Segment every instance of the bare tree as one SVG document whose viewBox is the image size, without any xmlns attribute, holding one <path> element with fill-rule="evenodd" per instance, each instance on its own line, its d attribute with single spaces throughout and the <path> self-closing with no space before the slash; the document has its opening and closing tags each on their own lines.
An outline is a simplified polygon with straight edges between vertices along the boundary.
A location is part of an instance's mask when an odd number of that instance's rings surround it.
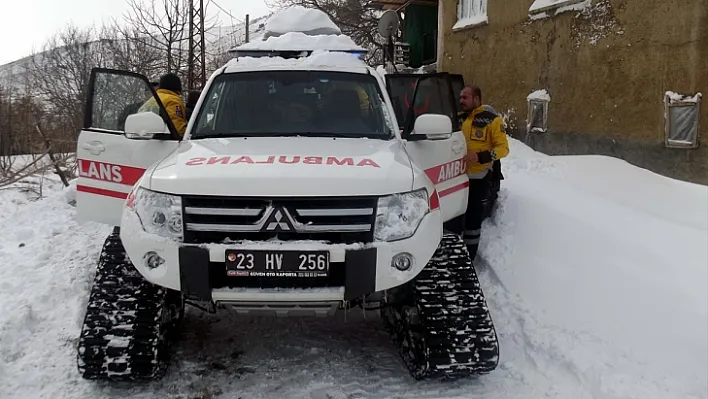
<svg viewBox="0 0 708 399">
<path fill-rule="evenodd" d="M 166 72 L 174 72 L 184 76 L 187 68 L 189 22 L 190 24 L 189 6 L 190 0 L 127 0 L 131 10 L 124 17 L 126 28 L 121 29 L 124 37 L 130 37 L 131 41 L 146 48 L 151 48 L 161 53 L 163 62 L 160 68 Z M 204 30 L 210 30 L 216 25 L 216 17 L 204 21 Z M 209 5 L 209 1 L 205 1 L 205 16 Z"/>
<path fill-rule="evenodd" d="M 142 36 L 140 28 L 129 26 L 122 26 L 115 22 L 103 27 L 101 37 L 105 44 L 105 48 L 110 52 L 112 60 L 112 67 L 118 69 L 131 71 L 150 77 L 166 72 L 165 53 L 155 46 L 148 43 L 145 37 Z"/>
<path fill-rule="evenodd" d="M 42 124 L 50 131 L 56 132 L 63 131 L 62 138 L 68 140 L 75 139 L 82 126 L 83 114 L 83 107 L 86 97 L 86 92 L 92 68 L 111 66 L 110 52 L 105 41 L 98 40 L 98 32 L 93 28 L 81 29 L 69 24 L 64 30 L 60 31 L 48 40 L 42 52 L 33 56 L 29 72 L 34 85 L 33 89 L 36 93 L 38 98 L 44 102 L 46 113 L 50 118 Z"/>
</svg>

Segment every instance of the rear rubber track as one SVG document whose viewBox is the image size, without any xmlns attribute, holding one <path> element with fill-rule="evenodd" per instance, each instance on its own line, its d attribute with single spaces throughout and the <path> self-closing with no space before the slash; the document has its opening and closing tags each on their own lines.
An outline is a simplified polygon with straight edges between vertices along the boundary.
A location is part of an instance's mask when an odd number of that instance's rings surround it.
<svg viewBox="0 0 708 399">
<path fill-rule="evenodd" d="M 429 263 L 416 278 L 393 296 L 394 303 L 382 309 L 383 318 L 397 345 L 400 354 L 413 377 L 417 379 L 453 379 L 488 373 L 497 368 L 499 357 L 498 339 L 486 301 L 466 247 L 459 236 L 445 233 L 438 248 Z"/>
<path fill-rule="evenodd" d="M 184 305 L 180 293 L 151 284 L 142 277 L 127 257 L 118 233 L 114 231 L 106 240 L 98 264 L 79 341 L 77 359 L 78 369 L 83 378 L 93 380 L 134 381 L 158 379 L 165 374 L 179 326 L 184 314 Z"/>
</svg>

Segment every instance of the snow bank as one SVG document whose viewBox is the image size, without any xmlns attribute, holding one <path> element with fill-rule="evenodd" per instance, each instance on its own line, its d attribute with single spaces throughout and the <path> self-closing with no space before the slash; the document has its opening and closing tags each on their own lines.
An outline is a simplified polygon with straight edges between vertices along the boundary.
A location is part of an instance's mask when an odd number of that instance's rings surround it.
<svg viewBox="0 0 708 399">
<path fill-rule="evenodd" d="M 365 51 L 365 49 L 357 45 L 349 36 L 343 35 L 310 35 L 300 32 L 285 33 L 281 36 L 271 37 L 263 41 L 253 41 L 237 47 L 237 50 L 283 50 L 296 51 L 319 50 L 338 50 L 342 51 L 346 50 Z"/>
<path fill-rule="evenodd" d="M 527 100 L 537 100 L 550 101 L 551 99 L 549 94 L 546 89 L 542 89 L 534 91 L 527 96 Z"/>
<path fill-rule="evenodd" d="M 341 34 L 341 30 L 324 12 L 317 9 L 307 8 L 300 6 L 291 6 L 273 15 L 268 21 L 265 28 L 267 37 L 270 34 L 284 34 L 288 32 L 318 32 L 321 34 Z"/>
<path fill-rule="evenodd" d="M 99 397 L 90 385 L 80 383 L 76 370 L 75 345 L 84 313 L 89 289 L 102 243 L 108 233 L 108 228 L 91 224 L 79 225 L 73 220 L 75 209 L 67 203 L 67 195 L 71 190 L 62 188 L 61 183 L 46 183 L 45 192 L 51 192 L 47 198 L 34 202 L 23 201 L 16 190 L 0 191 L 0 203 L 4 210 L 0 215 L 3 231 L 0 242 L 0 388 L 0 397 L 14 398 L 67 397 Z M 17 202 L 22 203 L 20 207 L 6 206 Z"/>
<path fill-rule="evenodd" d="M 491 267 L 501 290 L 491 286 L 494 320 L 501 319 L 502 353 L 517 340 L 525 342 L 519 354 L 507 351 L 506 361 L 513 362 L 522 356 L 530 356 L 540 367 L 561 365 L 572 378 L 577 378 L 586 392 L 582 397 L 651 398 L 703 398 L 708 387 L 708 256 L 708 187 L 670 179 L 610 157 L 598 156 L 549 157 L 534 153 L 518 141 L 511 140 L 511 156 L 502 162 L 505 173 L 497 215 L 484 223 L 480 255 Z"/>
</svg>

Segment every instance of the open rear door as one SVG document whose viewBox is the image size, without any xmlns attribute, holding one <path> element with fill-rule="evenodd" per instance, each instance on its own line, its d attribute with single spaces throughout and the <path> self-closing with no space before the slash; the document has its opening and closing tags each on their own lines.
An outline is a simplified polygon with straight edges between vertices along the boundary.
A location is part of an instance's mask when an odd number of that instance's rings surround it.
<svg viewBox="0 0 708 399">
<path fill-rule="evenodd" d="M 179 138 L 158 97 L 147 78 L 139 74 L 123 71 L 98 68 L 92 70 L 85 107 L 84 126 L 79 137 L 77 149 L 77 157 L 79 173 L 77 184 L 77 210 L 78 218 L 116 226 L 120 225 L 123 203 L 133 186 L 142 176 L 146 169 L 176 149 L 179 143 Z M 169 133 L 158 135 L 151 139 L 130 139 L 125 135 L 124 128 L 126 118 L 132 114 L 138 113 L 141 106 L 150 99 L 156 101 L 159 108 L 159 113 L 167 125 Z"/>
<path fill-rule="evenodd" d="M 401 130 L 405 125 L 405 121 L 412 102 L 416 85 L 420 77 L 440 75 L 406 73 L 408 74 L 386 74 L 385 78 L 388 92 L 394 107 L 395 114 Z M 459 109 L 459 104 L 460 94 L 465 84 L 464 77 L 460 74 L 445 74 L 449 77 L 449 81 L 454 98 L 455 114 Z M 424 100 L 417 103 L 415 113 L 420 114 L 427 112 L 429 105 Z"/>
<path fill-rule="evenodd" d="M 426 172 L 427 176 L 435 186 L 440 200 L 440 205 L 445 221 L 449 221 L 465 213 L 467 204 L 469 181 L 467 177 L 464 158 L 466 151 L 465 139 L 460 129 L 460 125 L 457 116 L 457 106 L 450 75 L 446 73 L 436 74 L 416 74 L 413 89 L 408 97 L 404 94 L 403 99 L 409 98 L 408 104 L 403 121 L 403 138 L 406 139 L 413 128 L 415 120 L 418 116 L 428 113 L 446 115 L 452 120 L 453 132 L 449 138 L 441 140 L 410 140 L 406 142 L 406 148 L 414 163 Z M 389 83 L 393 83 L 392 87 L 410 85 L 407 81 L 403 83 L 408 77 L 402 78 L 399 82 L 397 75 L 389 75 Z"/>
</svg>

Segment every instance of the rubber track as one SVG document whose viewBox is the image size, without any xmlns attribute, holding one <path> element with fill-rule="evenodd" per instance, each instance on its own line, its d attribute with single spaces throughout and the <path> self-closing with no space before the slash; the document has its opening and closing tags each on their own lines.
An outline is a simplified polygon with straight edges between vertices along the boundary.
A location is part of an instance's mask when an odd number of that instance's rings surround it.
<svg viewBox="0 0 708 399">
<path fill-rule="evenodd" d="M 497 336 L 480 284 L 466 248 L 459 236 L 452 234 L 445 234 L 431 261 L 413 282 L 409 300 L 417 312 L 417 323 L 404 323 L 403 308 L 389 313 L 388 322 L 403 358 L 413 377 L 419 379 L 457 378 L 487 373 L 492 371 L 498 366 L 499 352 Z"/>
<path fill-rule="evenodd" d="M 77 359 L 78 368 L 83 378 L 94 380 L 134 381 L 155 379 L 163 376 L 168 365 L 173 334 L 167 335 L 165 331 L 176 330 L 176 325 L 161 322 L 166 312 L 168 295 L 167 290 L 146 281 L 128 260 L 118 234 L 114 232 L 107 239 L 102 250 L 88 304 L 87 310 L 79 340 Z"/>
</svg>

